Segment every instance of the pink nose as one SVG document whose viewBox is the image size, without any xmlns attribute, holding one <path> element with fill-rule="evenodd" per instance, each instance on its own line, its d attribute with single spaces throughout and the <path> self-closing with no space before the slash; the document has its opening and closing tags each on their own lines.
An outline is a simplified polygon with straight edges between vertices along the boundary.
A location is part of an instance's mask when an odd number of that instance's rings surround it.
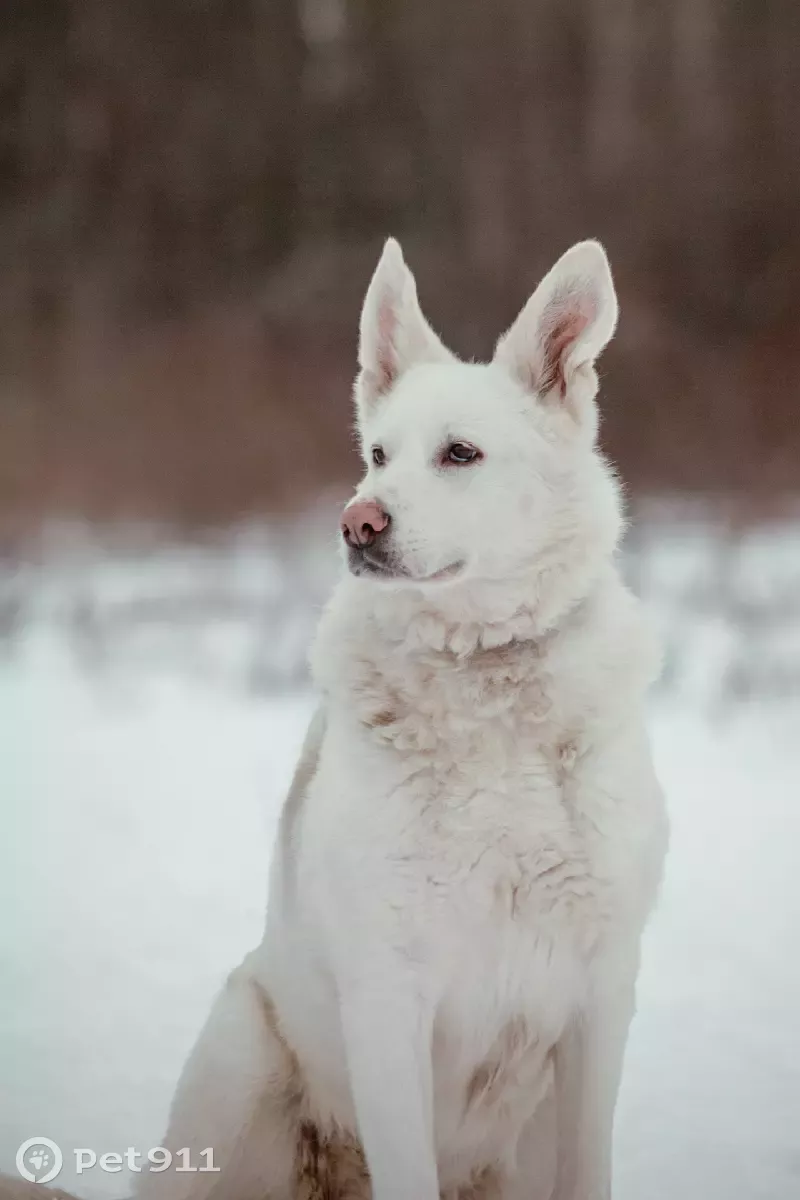
<svg viewBox="0 0 800 1200">
<path fill-rule="evenodd" d="M 390 518 L 374 500 L 359 500 L 353 502 L 346 507 L 342 515 L 341 526 L 342 534 L 346 543 L 351 546 L 366 546 L 372 544 L 380 533 L 388 526 Z"/>
</svg>

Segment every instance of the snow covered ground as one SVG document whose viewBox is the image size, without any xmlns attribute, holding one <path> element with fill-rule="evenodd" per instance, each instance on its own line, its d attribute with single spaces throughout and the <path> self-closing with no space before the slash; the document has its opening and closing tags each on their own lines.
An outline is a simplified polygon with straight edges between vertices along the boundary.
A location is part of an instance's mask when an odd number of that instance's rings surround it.
<svg viewBox="0 0 800 1200">
<path fill-rule="evenodd" d="M 224 974 L 260 936 L 270 839 L 312 702 L 297 663 L 329 574 L 323 556 L 289 557 L 263 533 L 248 531 L 236 542 L 191 549 L 132 548 L 108 557 L 83 542 L 6 573 L 0 592 L 0 766 L 5 831 L 0 846 L 0 973 L 0 1170 L 13 1174 L 16 1147 L 34 1134 L 99 1153 L 158 1145 L 178 1071 Z M 659 768 L 669 797 L 675 833 L 662 903 L 649 931 L 618 1122 L 616 1200 L 795 1200 L 800 1194 L 800 718 L 800 536 L 797 530 L 763 531 L 751 542 L 728 545 L 698 525 L 675 525 L 638 547 L 631 568 L 661 621 L 669 647 L 668 685 L 653 698 L 652 727 Z M 129 1174 L 90 1170 L 78 1177 L 70 1153 L 57 1184 L 84 1197 L 123 1197 L 131 1191 Z"/>
</svg>

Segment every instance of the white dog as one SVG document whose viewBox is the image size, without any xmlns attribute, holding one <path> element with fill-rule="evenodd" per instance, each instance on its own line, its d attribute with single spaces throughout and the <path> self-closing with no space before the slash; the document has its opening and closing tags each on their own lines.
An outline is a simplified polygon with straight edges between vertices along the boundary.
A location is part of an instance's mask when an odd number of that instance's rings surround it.
<svg viewBox="0 0 800 1200">
<path fill-rule="evenodd" d="M 643 726 L 643 696 L 657 669 L 657 652 L 639 609 L 613 565 L 621 524 L 618 484 L 596 448 L 595 360 L 614 332 L 618 308 L 605 252 L 596 241 L 575 245 L 546 276 L 486 365 L 460 363 L 442 344 L 420 312 L 414 281 L 396 242 L 389 240 L 369 288 L 362 315 L 356 403 L 366 473 L 341 522 L 348 567 L 322 619 L 313 655 L 314 676 L 323 699 L 308 735 L 278 833 L 265 940 L 231 976 L 185 1069 L 173 1108 L 168 1145 L 213 1150 L 221 1175 L 165 1172 L 142 1177 L 141 1196 L 169 1200 L 366 1200 L 605 1200 L 609 1195 L 613 1113 L 634 999 L 640 936 L 659 883 L 667 825 Z"/>
</svg>

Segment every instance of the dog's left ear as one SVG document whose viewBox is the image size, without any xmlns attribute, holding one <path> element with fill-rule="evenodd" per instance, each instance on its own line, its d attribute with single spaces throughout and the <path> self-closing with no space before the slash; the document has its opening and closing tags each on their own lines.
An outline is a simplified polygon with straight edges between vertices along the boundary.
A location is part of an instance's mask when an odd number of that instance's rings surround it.
<svg viewBox="0 0 800 1200">
<path fill-rule="evenodd" d="M 563 409 L 578 425 L 590 427 L 593 435 L 596 424 L 593 401 L 598 385 L 594 362 L 614 334 L 618 315 L 617 300 L 607 256 L 600 242 L 591 240 L 576 244 L 561 257 L 539 285 L 512 326 L 496 345 L 495 361 L 504 366 L 545 403 Z"/>
<path fill-rule="evenodd" d="M 388 393 L 403 373 L 412 366 L 424 362 L 449 362 L 454 358 L 431 328 L 423 314 L 419 304 L 414 276 L 406 264 L 399 243 L 390 237 L 386 242 L 382 254 L 367 291 L 361 315 L 358 359 L 360 370 L 356 383 L 356 401 L 359 415 L 363 415 L 375 402 Z"/>
</svg>

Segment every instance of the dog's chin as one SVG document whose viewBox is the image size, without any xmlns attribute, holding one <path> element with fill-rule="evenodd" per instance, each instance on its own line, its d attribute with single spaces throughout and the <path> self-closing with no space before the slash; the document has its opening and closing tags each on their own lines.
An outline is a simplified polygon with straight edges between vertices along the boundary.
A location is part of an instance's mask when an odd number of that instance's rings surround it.
<svg viewBox="0 0 800 1200">
<path fill-rule="evenodd" d="M 369 554 L 369 550 L 356 550 L 351 548 L 348 553 L 348 568 L 354 576 L 396 586 L 416 586 L 439 585 L 460 578 L 466 566 L 463 561 L 454 562 L 443 568 L 427 574 L 423 574 L 410 570 L 401 562 L 392 557 Z"/>
</svg>

